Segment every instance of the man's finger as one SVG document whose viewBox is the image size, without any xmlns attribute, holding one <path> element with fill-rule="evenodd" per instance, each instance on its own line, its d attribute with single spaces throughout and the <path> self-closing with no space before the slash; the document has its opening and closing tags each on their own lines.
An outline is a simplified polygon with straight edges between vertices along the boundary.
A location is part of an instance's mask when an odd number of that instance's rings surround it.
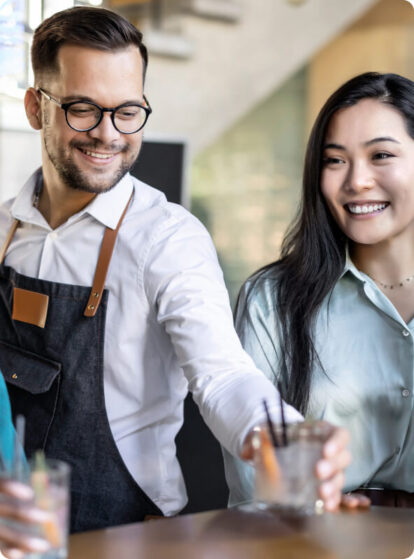
<svg viewBox="0 0 414 559">
<path fill-rule="evenodd" d="M 344 473 L 341 471 L 328 481 L 322 482 L 319 489 L 319 493 L 323 500 L 324 504 L 325 510 L 330 511 L 334 511 L 338 509 L 341 502 L 342 494 L 341 490 L 342 490 L 344 483 Z"/>
<path fill-rule="evenodd" d="M 326 442 L 323 447 L 323 456 L 327 459 L 331 458 L 335 456 L 341 452 L 349 443 L 350 439 L 350 435 L 348 431 L 340 427 L 333 429 L 332 434 Z"/>
<path fill-rule="evenodd" d="M 322 498 L 325 502 L 329 500 L 334 498 L 338 500 L 338 505 L 342 495 L 341 491 L 343 487 L 344 483 L 344 474 L 342 471 L 337 473 L 334 477 L 322 483 L 319 488 L 319 493 Z"/>
<path fill-rule="evenodd" d="M 338 509 L 340 504 L 341 498 L 340 494 L 337 494 L 332 497 L 326 501 L 324 502 L 324 506 L 325 510 L 330 512 L 334 512 Z"/>
<path fill-rule="evenodd" d="M 328 479 L 333 476 L 338 472 L 343 470 L 350 464 L 351 460 L 351 456 L 350 452 L 346 449 L 342 449 L 338 454 L 333 456 L 328 459 L 327 458 L 323 458 L 319 460 L 316 466 L 316 475 L 320 480 L 324 480 Z"/>
</svg>

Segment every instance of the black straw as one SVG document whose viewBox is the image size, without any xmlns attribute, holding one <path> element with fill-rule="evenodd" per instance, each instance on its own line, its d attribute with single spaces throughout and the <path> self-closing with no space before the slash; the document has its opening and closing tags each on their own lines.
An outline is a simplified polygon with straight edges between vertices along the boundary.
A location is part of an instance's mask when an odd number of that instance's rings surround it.
<svg viewBox="0 0 414 559">
<path fill-rule="evenodd" d="M 280 385 L 279 383 L 279 387 L 280 407 L 281 418 L 282 430 L 282 434 L 283 446 L 287 446 L 288 444 L 287 429 L 285 418 L 284 409 L 284 404 L 282 396 L 280 389 Z"/>
<path fill-rule="evenodd" d="M 263 404 L 265 411 L 267 419 L 267 423 L 269 431 L 272 441 L 274 447 L 276 448 L 280 446 L 277 439 L 276 434 L 274 430 L 273 423 L 272 423 L 269 411 L 266 400 L 264 398 L 263 400 Z"/>
</svg>

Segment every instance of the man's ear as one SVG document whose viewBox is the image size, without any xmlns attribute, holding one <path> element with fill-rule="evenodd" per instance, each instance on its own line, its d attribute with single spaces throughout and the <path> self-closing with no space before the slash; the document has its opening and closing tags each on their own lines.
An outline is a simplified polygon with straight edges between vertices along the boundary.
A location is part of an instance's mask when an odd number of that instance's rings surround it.
<svg viewBox="0 0 414 559">
<path fill-rule="evenodd" d="M 24 99 L 24 104 L 27 118 L 32 128 L 36 130 L 41 130 L 42 126 L 40 115 L 41 115 L 41 110 L 39 94 L 35 89 L 31 87 L 26 91 Z"/>
</svg>

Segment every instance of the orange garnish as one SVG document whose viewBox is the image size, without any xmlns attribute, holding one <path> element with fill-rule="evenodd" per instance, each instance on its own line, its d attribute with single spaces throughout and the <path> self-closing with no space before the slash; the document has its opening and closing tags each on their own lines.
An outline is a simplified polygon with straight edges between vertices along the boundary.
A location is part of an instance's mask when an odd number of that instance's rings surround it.
<svg viewBox="0 0 414 559">
<path fill-rule="evenodd" d="M 43 528 L 45 537 L 50 544 L 54 548 L 58 548 L 61 544 L 61 536 L 57 518 L 55 518 L 43 523 Z"/>
<path fill-rule="evenodd" d="M 277 461 L 275 453 L 275 449 L 272 443 L 266 430 L 261 429 L 260 434 L 260 456 L 259 460 L 261 463 L 265 472 L 268 481 L 273 484 L 277 484 L 281 477 L 281 473 L 279 465 Z"/>
</svg>

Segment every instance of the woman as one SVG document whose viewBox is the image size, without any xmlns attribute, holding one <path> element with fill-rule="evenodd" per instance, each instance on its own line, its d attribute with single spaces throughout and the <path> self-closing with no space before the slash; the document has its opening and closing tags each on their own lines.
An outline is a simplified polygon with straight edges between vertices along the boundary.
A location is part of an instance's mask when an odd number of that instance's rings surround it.
<svg viewBox="0 0 414 559">
<path fill-rule="evenodd" d="M 237 328 L 243 344 L 261 370 L 280 387 L 285 399 L 309 418 L 321 418 L 350 430 L 353 461 L 346 474 L 346 491 L 362 488 L 375 505 L 414 506 L 414 430 L 412 425 L 414 354 L 414 82 L 394 74 L 365 73 L 348 81 L 330 97 L 320 112 L 310 136 L 305 161 L 302 201 L 298 215 L 284 239 L 280 260 L 262 269 L 249 279 L 240 293 L 236 315 Z M 240 463 L 225 456 L 232 504 L 252 497 L 251 473 Z"/>
<path fill-rule="evenodd" d="M 50 547 L 43 539 L 30 535 L 30 524 L 41 522 L 49 520 L 49 514 L 32 506 L 30 502 L 33 498 L 33 493 L 30 487 L 16 481 L 11 481 L 9 474 L 12 466 L 15 434 L 11 418 L 10 406 L 6 386 L 0 372 L 0 497 L 0 550 L 7 558 L 16 559 L 24 556 L 24 552 L 44 552 Z M 11 526 L 10 521 L 17 521 L 20 525 L 20 531 L 14 530 Z M 25 523 L 28 527 L 27 534 L 22 532 Z"/>
</svg>

